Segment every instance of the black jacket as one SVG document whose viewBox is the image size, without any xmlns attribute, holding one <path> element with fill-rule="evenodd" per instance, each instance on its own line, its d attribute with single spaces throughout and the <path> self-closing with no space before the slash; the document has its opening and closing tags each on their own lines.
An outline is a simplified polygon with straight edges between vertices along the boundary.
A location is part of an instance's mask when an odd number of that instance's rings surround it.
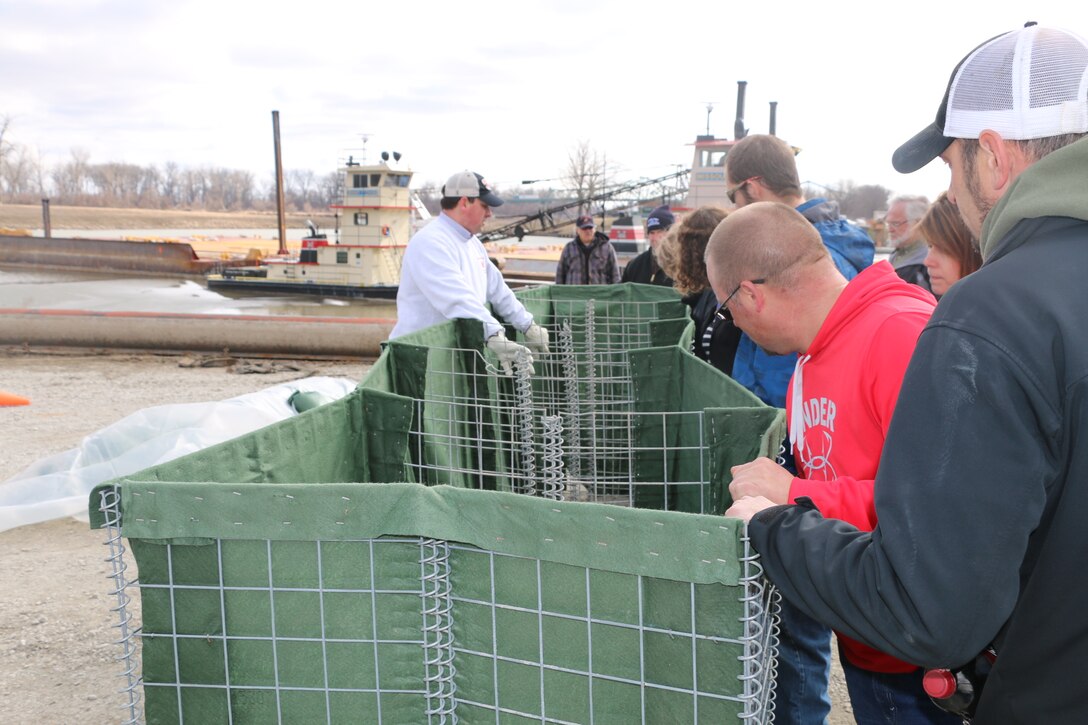
<svg viewBox="0 0 1088 725">
<path fill-rule="evenodd" d="M 1087 723 L 1088 701 L 1083 684 L 1088 654 L 1088 349 L 1088 293 L 1083 278 L 1088 265 L 1088 143 L 1088 138 L 1051 154 L 1024 171 L 990 213 L 982 232 L 984 267 L 951 287 L 921 336 L 901 390 L 874 486 L 878 527 L 870 535 L 799 506 L 773 507 L 753 517 L 749 530 L 764 566 L 788 599 L 827 624 L 900 658 L 926 666 L 959 666 L 992 642 L 998 655 L 977 712 L 975 723 Z"/>
<path fill-rule="evenodd" d="M 629 262 L 623 270 L 621 282 L 631 282 L 671 287 L 673 286 L 673 280 L 664 273 L 654 258 L 652 249 L 647 249 Z"/>
<path fill-rule="evenodd" d="M 733 365 L 742 332 L 733 324 L 718 318 L 716 314 L 719 304 L 712 290 L 709 289 L 701 293 L 696 293 L 684 299 L 692 308 L 691 316 L 695 324 L 695 332 L 692 342 L 692 353 L 728 375 L 732 375 Z"/>
</svg>

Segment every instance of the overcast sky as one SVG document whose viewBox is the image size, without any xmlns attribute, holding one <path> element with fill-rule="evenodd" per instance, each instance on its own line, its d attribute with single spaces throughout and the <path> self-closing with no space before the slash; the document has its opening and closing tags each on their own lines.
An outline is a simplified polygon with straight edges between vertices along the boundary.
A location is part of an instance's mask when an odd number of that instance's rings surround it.
<svg viewBox="0 0 1088 725">
<path fill-rule="evenodd" d="M 504 188 L 562 175 L 569 152 L 582 140 L 601 153 L 620 179 L 660 176 L 691 164 L 692 140 L 707 129 L 706 102 L 714 102 L 709 128 L 717 137 L 733 137 L 738 79 L 748 81 L 745 124 L 752 134 L 768 132 L 769 101 L 777 101 L 777 134 L 802 150 L 797 159 L 802 179 L 834 188 L 844 179 L 933 196 L 945 187 L 948 173 L 939 161 L 911 176 L 898 175 L 889 165 L 893 149 L 932 120 L 952 67 L 984 39 L 1034 20 L 1088 34 L 1088 4 L 1074 0 L 1038 0 L 1032 3 L 921 1 L 903 3 L 808 2 L 798 3 L 570 0 L 475 3 L 381 0 L 242 3 L 235 0 L 0 0 L 0 116 L 10 118 L 9 141 L 37 150 L 48 167 L 64 161 L 80 148 L 91 160 L 247 169 L 263 182 L 272 178 L 274 163 L 271 111 L 279 110 L 284 168 L 327 174 L 364 145 L 371 161 L 383 150 L 400 151 L 416 173 L 415 187 L 470 167 Z"/>
</svg>

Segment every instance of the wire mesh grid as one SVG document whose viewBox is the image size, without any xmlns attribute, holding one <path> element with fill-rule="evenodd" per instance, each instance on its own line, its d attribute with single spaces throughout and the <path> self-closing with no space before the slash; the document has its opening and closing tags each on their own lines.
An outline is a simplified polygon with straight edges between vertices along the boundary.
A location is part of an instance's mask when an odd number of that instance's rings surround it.
<svg viewBox="0 0 1088 725">
<path fill-rule="evenodd" d="M 595 501 L 622 505 L 674 509 L 679 499 L 702 502 L 708 484 L 707 450 L 702 411 L 665 410 L 645 411 L 637 408 L 627 348 L 575 352 L 572 329 L 566 325 L 557 331 L 553 352 L 534 354 L 531 367 L 523 358 L 515 363 L 513 376 L 505 376 L 478 351 L 453 348 L 431 350 L 428 356 L 424 397 L 416 399 L 415 423 L 410 444 L 412 455 L 409 467 L 420 482 L 512 491 L 562 500 Z M 701 502 L 683 510 L 703 513 Z"/>
<path fill-rule="evenodd" d="M 777 595 L 765 584 L 757 561 L 745 544 L 741 585 L 695 584 L 552 563 L 428 538 L 384 537 L 331 542 L 219 540 L 207 545 L 143 545 L 140 586 L 146 606 L 142 633 L 143 685 L 147 709 L 157 722 L 291 723 L 296 722 L 545 723 L 772 722 L 774 670 L 766 665 L 776 634 L 772 616 Z M 120 515 L 116 491 L 106 491 L 101 504 L 116 523 Z M 744 615 L 737 619 L 720 598 L 731 595 L 741 600 Z M 127 722 L 140 722 L 137 697 L 132 698 Z M 135 648 L 128 646 L 127 665 L 135 670 Z M 119 575 L 119 592 L 137 584 Z"/>
</svg>

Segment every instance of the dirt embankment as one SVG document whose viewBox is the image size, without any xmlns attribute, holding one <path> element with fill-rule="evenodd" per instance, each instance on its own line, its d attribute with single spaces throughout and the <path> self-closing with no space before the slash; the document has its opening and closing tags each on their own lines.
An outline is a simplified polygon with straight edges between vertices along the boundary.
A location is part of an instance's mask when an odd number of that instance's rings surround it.
<svg viewBox="0 0 1088 725">
<path fill-rule="evenodd" d="M 161 210 L 50 205 L 50 225 L 55 232 L 71 229 L 83 230 L 148 229 L 266 229 L 273 230 L 279 228 L 276 211 L 215 212 L 207 211 Z M 43 228 L 43 211 L 41 205 L 13 204 L 0 203 L 0 234 Z M 287 212 L 285 225 L 289 228 L 305 228 L 308 220 L 314 222 L 321 231 L 336 229 L 337 220 L 331 210 L 308 212 Z M 489 220 L 488 229 L 506 224 L 515 217 L 501 216 Z M 340 218 L 341 227 L 345 221 Z"/>
<path fill-rule="evenodd" d="M 50 223 L 53 230 L 76 229 L 85 230 L 92 229 L 276 229 L 278 225 L 277 214 L 273 211 L 222 212 L 88 207 L 50 205 Z M 43 209 L 38 205 L 0 204 L 0 229 L 13 230 L 39 229 L 43 227 Z M 286 216 L 286 225 L 290 228 L 304 228 L 308 219 L 322 229 L 332 229 L 336 221 L 329 211 L 306 213 L 289 212 Z"/>
</svg>

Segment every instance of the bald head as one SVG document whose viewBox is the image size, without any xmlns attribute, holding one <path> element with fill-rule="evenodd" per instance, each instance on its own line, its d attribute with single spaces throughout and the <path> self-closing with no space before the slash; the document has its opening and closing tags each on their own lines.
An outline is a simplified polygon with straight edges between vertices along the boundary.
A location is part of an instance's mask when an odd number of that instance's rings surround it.
<svg viewBox="0 0 1088 725">
<path fill-rule="evenodd" d="M 707 269 L 713 269 L 721 288 L 731 289 L 745 279 L 765 279 L 780 286 L 794 287 L 807 264 L 823 260 L 833 264 L 818 232 L 812 224 L 793 208 L 777 202 L 758 202 L 733 212 L 720 223 L 712 234 L 706 249 Z"/>
<path fill-rule="evenodd" d="M 706 264 L 709 280 L 716 296 L 725 305 L 735 324 L 762 348 L 773 354 L 800 352 L 808 348 L 847 282 L 835 266 L 815 227 L 792 207 L 776 202 L 758 202 L 734 211 L 717 226 L 706 247 Z"/>
</svg>

